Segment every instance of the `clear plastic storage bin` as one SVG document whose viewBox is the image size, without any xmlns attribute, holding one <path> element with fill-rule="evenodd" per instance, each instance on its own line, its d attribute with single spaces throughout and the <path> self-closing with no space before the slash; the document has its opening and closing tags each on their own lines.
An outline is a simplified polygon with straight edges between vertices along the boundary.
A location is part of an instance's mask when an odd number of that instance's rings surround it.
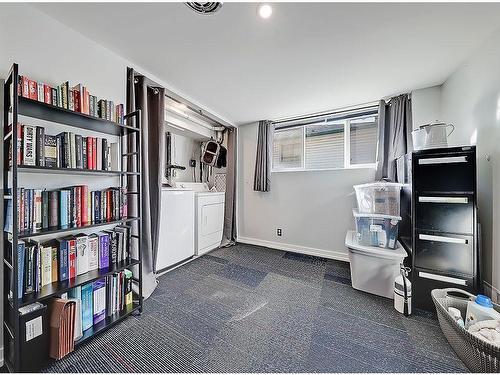
<svg viewBox="0 0 500 375">
<path fill-rule="evenodd" d="M 398 183 L 380 182 L 372 183 L 356 185 L 354 187 L 356 194 L 359 212 L 367 214 L 377 214 L 399 216 L 400 214 L 400 192 L 402 184 Z"/>
<path fill-rule="evenodd" d="M 368 246 L 375 246 L 384 248 L 395 249 L 397 243 L 399 222 L 403 219 L 399 216 L 359 213 L 354 210 L 353 212 L 356 222 L 356 236 L 359 243 Z"/>
</svg>

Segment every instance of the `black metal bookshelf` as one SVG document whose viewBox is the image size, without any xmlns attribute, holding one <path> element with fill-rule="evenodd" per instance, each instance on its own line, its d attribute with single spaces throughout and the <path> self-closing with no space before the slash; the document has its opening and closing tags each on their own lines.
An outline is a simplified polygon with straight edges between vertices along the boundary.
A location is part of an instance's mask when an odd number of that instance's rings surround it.
<svg viewBox="0 0 500 375">
<path fill-rule="evenodd" d="M 21 333 L 19 308 L 35 302 L 47 303 L 51 298 L 59 296 L 72 288 L 89 283 L 127 268 L 138 267 L 138 273 L 133 279 L 137 286 L 134 291 L 132 305 L 98 323 L 84 332 L 84 336 L 75 342 L 75 348 L 86 342 L 115 325 L 135 312 L 141 312 L 143 304 L 142 285 L 141 216 L 142 212 L 141 195 L 141 161 L 140 110 L 124 116 L 127 121 L 135 118 L 135 126 L 120 124 L 20 96 L 18 90 L 19 71 L 17 64 L 13 64 L 5 81 L 3 89 L 3 124 L 2 128 L 3 148 L 3 207 L 8 200 L 12 200 L 12 233 L 4 232 L 3 248 L 4 266 L 4 333 L 5 363 L 8 370 L 12 372 L 22 372 L 21 364 L 24 359 L 21 352 Z M 21 232 L 18 227 L 18 181 L 20 175 L 30 173 L 40 179 L 37 188 L 43 188 L 44 180 L 47 176 L 60 174 L 65 176 L 63 183 L 66 187 L 73 176 L 116 177 L 120 178 L 120 188 L 128 187 L 131 181 L 137 187 L 137 191 L 128 191 L 126 197 L 129 204 L 133 203 L 136 208 L 136 216 L 112 221 L 101 221 L 82 226 L 52 227 L 37 231 Z M 134 225 L 132 240 L 136 249 L 135 259 L 123 261 L 109 268 L 94 270 L 65 281 L 57 281 L 44 286 L 37 292 L 18 298 L 18 260 L 16 250 L 18 241 L 41 236 L 56 238 L 69 232 L 105 226 L 117 225 L 127 223 Z M 47 167 L 18 165 L 17 150 L 18 135 L 16 125 L 19 121 L 19 115 L 68 126 L 119 137 L 122 157 L 121 170 L 115 171 Z M 6 211 L 2 210 L 0 226 L 4 227 Z M 9 167 L 9 147 L 12 151 L 11 156 L 12 161 Z M 136 158 L 135 163 L 129 163 L 130 158 Z M 128 166 L 132 166 L 133 170 L 127 170 Z M 13 297 L 9 299 L 9 290 Z M 131 146 L 133 151 L 127 152 Z"/>
</svg>

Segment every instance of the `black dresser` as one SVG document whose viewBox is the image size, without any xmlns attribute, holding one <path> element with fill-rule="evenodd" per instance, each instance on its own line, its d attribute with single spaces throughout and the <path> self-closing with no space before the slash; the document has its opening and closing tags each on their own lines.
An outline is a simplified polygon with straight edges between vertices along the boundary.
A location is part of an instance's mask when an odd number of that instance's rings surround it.
<svg viewBox="0 0 500 375">
<path fill-rule="evenodd" d="M 402 206 L 402 217 L 406 218 L 402 224 L 402 242 L 411 253 L 412 302 L 415 307 L 430 310 L 434 309 L 430 295 L 431 289 L 440 288 L 455 287 L 477 294 L 479 287 L 479 258 L 478 243 L 476 169 L 476 151 L 474 146 L 415 151 L 411 155 L 410 185 L 403 189 Z"/>
</svg>

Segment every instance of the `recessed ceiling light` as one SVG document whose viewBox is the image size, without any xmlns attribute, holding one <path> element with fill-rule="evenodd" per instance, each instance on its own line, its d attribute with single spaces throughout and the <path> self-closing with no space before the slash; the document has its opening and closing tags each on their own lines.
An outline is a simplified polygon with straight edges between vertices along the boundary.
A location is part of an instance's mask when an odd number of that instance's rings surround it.
<svg viewBox="0 0 500 375">
<path fill-rule="evenodd" d="M 267 4 L 259 4 L 258 9 L 258 13 L 261 18 L 265 19 L 269 18 L 272 14 L 272 10 L 273 12 L 271 5 Z"/>
</svg>

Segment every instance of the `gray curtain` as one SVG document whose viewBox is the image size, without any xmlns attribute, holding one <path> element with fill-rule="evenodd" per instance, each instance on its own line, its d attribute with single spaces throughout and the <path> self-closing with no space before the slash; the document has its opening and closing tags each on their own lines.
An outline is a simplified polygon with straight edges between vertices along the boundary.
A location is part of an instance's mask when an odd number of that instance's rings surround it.
<svg viewBox="0 0 500 375">
<path fill-rule="evenodd" d="M 135 75 L 133 70 L 129 68 L 127 87 L 127 113 L 139 109 L 141 110 L 141 135 L 142 139 L 141 156 L 141 164 L 142 180 L 141 184 L 142 216 L 141 238 L 140 243 L 142 254 L 142 266 L 143 294 L 144 298 L 148 298 L 157 286 L 157 281 L 155 271 L 156 257 L 158 249 L 159 227 L 158 228 L 161 206 L 161 156 L 164 151 L 164 139 L 163 135 L 164 113 L 165 109 L 164 104 L 165 92 L 164 88 L 156 87 L 145 77 Z M 129 196 L 130 215 L 138 215 L 139 211 L 134 196 Z M 129 171 L 135 171 L 137 167 L 137 157 L 127 157 Z M 128 176 L 128 189 L 133 192 L 137 187 L 137 179 L 132 176 Z M 135 133 L 128 138 L 128 152 L 135 152 Z"/>
<path fill-rule="evenodd" d="M 237 128 L 226 129 L 227 149 L 226 185 L 225 200 L 225 216 L 223 234 L 223 239 L 221 245 L 223 247 L 234 245 L 236 242 L 237 235 L 236 230 L 236 201 L 235 197 L 236 193 L 236 176 L 237 154 Z"/>
<path fill-rule="evenodd" d="M 399 96 L 391 98 L 387 103 L 383 100 L 380 101 L 379 106 L 378 150 L 377 155 L 377 163 L 376 180 L 386 178 L 392 181 L 397 181 L 396 170 L 396 159 L 405 154 L 413 150 L 411 134 L 412 128 L 412 112 L 411 99 L 407 93 Z"/>
<path fill-rule="evenodd" d="M 254 180 L 254 191 L 268 192 L 270 189 L 270 159 L 269 155 L 270 147 L 270 121 L 259 121 L 258 138 L 256 157 Z"/>
</svg>

